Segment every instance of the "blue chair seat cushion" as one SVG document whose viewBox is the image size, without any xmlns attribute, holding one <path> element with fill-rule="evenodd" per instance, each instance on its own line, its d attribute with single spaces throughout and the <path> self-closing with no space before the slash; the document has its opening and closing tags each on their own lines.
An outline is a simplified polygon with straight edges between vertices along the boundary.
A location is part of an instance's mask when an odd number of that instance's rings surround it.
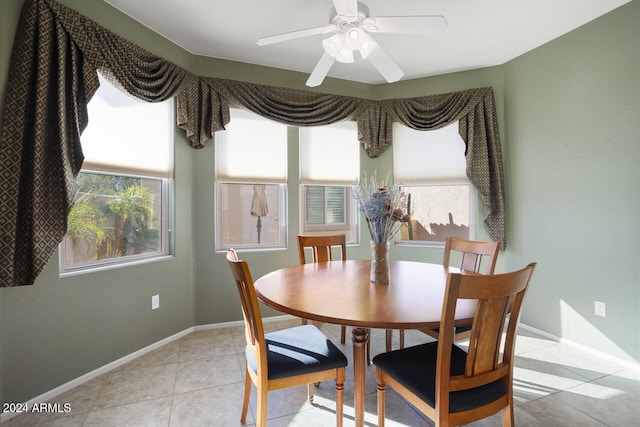
<svg viewBox="0 0 640 427">
<path fill-rule="evenodd" d="M 315 325 L 303 325 L 265 334 L 267 346 L 268 380 L 272 380 L 347 366 L 347 358 Z M 247 348 L 246 353 L 248 365 L 257 374 L 257 362 L 251 353 Z"/>
<path fill-rule="evenodd" d="M 374 357 L 373 362 L 376 366 L 395 379 L 431 406 L 435 408 L 436 372 L 436 365 L 438 341 L 406 348 L 381 354 Z M 501 379 L 489 384 L 469 390 L 450 392 L 450 399 L 449 412 L 453 413 L 473 409 L 492 402 L 507 394 L 507 387 Z M 452 345 L 451 376 L 464 374 L 467 353 L 457 346 Z"/>
</svg>

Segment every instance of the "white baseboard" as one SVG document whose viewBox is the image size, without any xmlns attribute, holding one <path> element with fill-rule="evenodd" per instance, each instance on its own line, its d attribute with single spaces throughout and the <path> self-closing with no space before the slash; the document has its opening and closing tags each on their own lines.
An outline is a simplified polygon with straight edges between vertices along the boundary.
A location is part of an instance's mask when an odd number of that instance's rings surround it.
<svg viewBox="0 0 640 427">
<path fill-rule="evenodd" d="M 204 325 L 199 325 L 189 328 L 163 339 L 123 357 L 96 369 L 46 392 L 26 402 L 26 406 L 30 408 L 37 404 L 48 401 L 63 393 L 125 364 L 135 359 L 183 337 L 195 331 L 218 329 L 244 325 L 243 321 L 235 321 Z M 268 323 L 290 319 L 295 317 L 290 315 L 284 315 L 264 318 L 262 323 Z M 18 415 L 17 413 L 4 412 L 0 414 L 0 422 L 6 421 Z"/>
<path fill-rule="evenodd" d="M 199 331 L 206 330 L 228 328 L 226 327 L 243 326 L 245 321 L 240 321 L 226 322 L 213 324 L 199 325 L 194 327 L 194 331 Z M 295 316 L 289 315 L 280 315 L 278 316 L 267 317 L 263 318 L 263 323 L 269 323 L 286 320 L 295 319 Z"/>
<path fill-rule="evenodd" d="M 592 354 L 598 357 L 621 365 L 634 370 L 640 371 L 640 363 L 638 363 L 620 358 L 594 349 L 564 338 L 559 337 L 542 330 L 520 323 L 519 327 L 523 329 L 552 340 L 577 348 L 586 353 Z"/>
</svg>

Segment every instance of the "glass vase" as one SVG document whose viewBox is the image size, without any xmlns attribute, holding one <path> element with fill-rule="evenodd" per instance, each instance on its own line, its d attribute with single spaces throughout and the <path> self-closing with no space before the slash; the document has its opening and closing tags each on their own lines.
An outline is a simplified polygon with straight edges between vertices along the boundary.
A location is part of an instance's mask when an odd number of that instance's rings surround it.
<svg viewBox="0 0 640 427">
<path fill-rule="evenodd" d="M 371 241 L 371 256 L 370 281 L 375 284 L 389 284 L 390 272 L 389 252 L 390 242 L 384 242 L 380 243 Z"/>
</svg>

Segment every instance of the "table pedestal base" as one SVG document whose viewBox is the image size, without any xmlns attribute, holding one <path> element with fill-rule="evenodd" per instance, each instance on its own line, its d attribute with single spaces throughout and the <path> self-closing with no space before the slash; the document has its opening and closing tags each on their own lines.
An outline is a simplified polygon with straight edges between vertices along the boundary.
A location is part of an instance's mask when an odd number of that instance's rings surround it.
<svg viewBox="0 0 640 427">
<path fill-rule="evenodd" d="M 364 427 L 364 416 L 365 412 L 364 408 L 365 392 L 365 372 L 367 361 L 367 357 L 366 350 L 369 339 L 369 330 L 364 328 L 356 328 L 352 330 L 354 372 L 354 400 L 355 422 L 356 427 Z"/>
</svg>

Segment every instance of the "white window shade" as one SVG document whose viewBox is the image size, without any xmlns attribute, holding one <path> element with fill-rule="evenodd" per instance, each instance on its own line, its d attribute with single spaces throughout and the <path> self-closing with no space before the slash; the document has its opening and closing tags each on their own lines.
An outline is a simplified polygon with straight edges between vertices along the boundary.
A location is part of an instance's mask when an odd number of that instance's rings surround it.
<svg viewBox="0 0 640 427">
<path fill-rule="evenodd" d="M 173 176 L 173 129 L 172 125 L 173 115 L 171 100 L 158 103 L 149 103 L 138 100 L 122 92 L 100 77 L 100 87 L 87 106 L 90 124 L 80 137 L 85 158 L 82 169 L 95 171 L 133 175 L 169 178 Z"/>
<path fill-rule="evenodd" d="M 300 152 L 300 178 L 302 184 L 317 184 L 352 185 L 358 183 L 360 170 L 359 157 L 359 142 L 357 138 L 357 122 L 346 121 L 325 126 L 299 128 Z"/>
<path fill-rule="evenodd" d="M 238 182 L 257 182 L 286 183 L 287 177 L 287 126 L 261 117 L 247 111 L 232 109 L 231 114 L 231 120 L 224 131 L 216 132 L 216 172 L 218 180 Z"/>
<path fill-rule="evenodd" d="M 434 131 L 418 131 L 397 123 L 393 124 L 393 158 L 394 178 L 396 182 L 406 185 L 414 184 L 463 183 L 469 183 L 466 173 L 465 144 L 458 132 L 458 121 L 448 126 Z"/>
</svg>

